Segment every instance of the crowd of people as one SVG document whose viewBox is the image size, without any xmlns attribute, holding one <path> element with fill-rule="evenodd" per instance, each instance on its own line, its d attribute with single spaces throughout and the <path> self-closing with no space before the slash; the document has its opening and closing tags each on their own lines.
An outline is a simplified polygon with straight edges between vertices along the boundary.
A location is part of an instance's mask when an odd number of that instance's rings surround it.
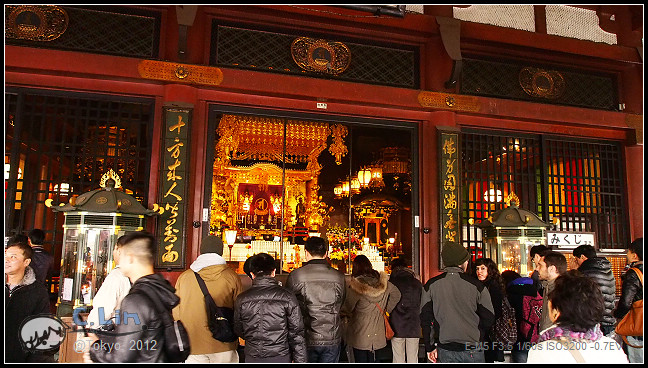
<svg viewBox="0 0 648 368">
<path fill-rule="evenodd" d="M 199 257 L 178 278 L 174 286 L 154 270 L 155 238 L 146 232 L 133 232 L 119 238 L 112 255 L 116 265 L 97 292 L 88 319 L 88 334 L 84 357 L 85 362 L 167 362 L 168 320 L 182 322 L 175 326 L 178 339 L 185 330 L 189 340 L 173 341 L 189 351 L 185 363 L 336 363 L 342 361 L 372 363 L 383 361 L 378 354 L 391 345 L 392 363 L 439 362 L 444 363 L 505 362 L 505 353 L 510 352 L 510 362 L 549 363 L 595 362 L 600 363 L 643 363 L 643 336 L 625 336 L 622 342 L 614 327 L 643 297 L 643 238 L 635 240 L 627 250 L 628 267 L 622 278 L 621 296 L 617 303 L 615 282 L 610 263 L 590 246 L 581 246 L 573 250 L 574 261 L 569 272 L 566 256 L 540 245 L 530 249 L 535 271 L 528 277 L 508 270 L 501 273 L 493 259 L 481 258 L 474 260 L 464 246 L 457 243 L 444 243 L 441 250 L 443 272 L 423 283 L 402 258 L 392 260 L 391 274 L 375 271 L 367 256 L 359 255 L 352 261 L 352 274 L 348 276 L 330 266 L 328 260 L 328 243 L 321 237 L 309 237 L 305 244 L 305 263 L 289 274 L 283 286 L 276 278 L 277 259 L 263 252 L 248 258 L 243 268 L 252 284 L 245 290 L 241 279 L 223 258 L 223 243 L 220 237 L 210 235 L 202 239 Z M 21 321 L 30 316 L 50 312 L 49 296 L 41 278 L 50 269 L 51 259 L 37 256 L 45 236 L 37 231 L 27 239 L 13 238 L 5 248 L 5 361 L 10 362 L 54 362 L 52 352 L 27 351 L 20 346 L 18 336 Z M 217 339 L 211 326 L 214 318 L 228 321 L 233 332 L 233 339 Z M 207 299 L 213 300 L 221 313 L 214 317 L 206 306 Z M 138 323 L 130 323 L 119 315 L 133 317 Z M 425 349 L 419 358 L 419 345 Z"/>
</svg>

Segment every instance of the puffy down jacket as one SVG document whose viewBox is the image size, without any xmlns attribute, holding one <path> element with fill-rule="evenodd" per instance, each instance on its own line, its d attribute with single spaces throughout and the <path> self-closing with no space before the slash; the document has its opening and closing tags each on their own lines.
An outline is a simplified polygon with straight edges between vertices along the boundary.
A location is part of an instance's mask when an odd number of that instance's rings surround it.
<svg viewBox="0 0 648 368">
<path fill-rule="evenodd" d="M 251 288 L 240 294 L 235 302 L 234 319 L 234 332 L 245 341 L 245 356 L 257 359 L 262 359 L 291 356 L 293 362 L 305 363 L 307 360 L 303 320 L 298 302 L 294 294 L 280 285 L 273 277 L 258 277 L 253 280 Z"/>
<path fill-rule="evenodd" d="M 602 323 L 609 325 L 614 325 L 616 321 L 612 314 L 615 307 L 615 297 L 616 289 L 615 278 L 610 263 L 606 258 L 600 257 L 588 259 L 582 263 L 578 269 L 578 271 L 591 278 L 598 284 L 602 293 L 605 305 L 605 309 Z"/>
</svg>

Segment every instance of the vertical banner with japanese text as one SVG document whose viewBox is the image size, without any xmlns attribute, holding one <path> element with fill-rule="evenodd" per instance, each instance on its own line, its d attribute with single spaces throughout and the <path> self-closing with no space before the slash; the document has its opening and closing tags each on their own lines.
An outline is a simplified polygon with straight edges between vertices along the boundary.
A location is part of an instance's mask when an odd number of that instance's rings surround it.
<svg viewBox="0 0 648 368">
<path fill-rule="evenodd" d="M 455 242 L 461 244 L 460 203 L 460 183 L 461 179 L 460 170 L 461 155 L 458 130 L 449 130 L 450 128 L 443 129 L 439 128 L 438 133 L 439 140 L 438 145 L 439 149 L 440 193 L 439 209 L 440 229 L 440 244 L 439 251 L 441 251 L 444 244 L 448 242 Z M 443 267 L 441 258 L 440 256 L 440 266 Z"/>
<path fill-rule="evenodd" d="M 165 212 L 160 216 L 158 234 L 160 244 L 157 254 L 155 264 L 155 268 L 185 268 L 185 251 L 186 245 L 185 222 L 185 215 L 187 206 L 188 156 L 191 109 L 165 107 L 164 116 L 165 122 L 162 137 L 162 153 L 163 157 L 160 179 L 161 196 L 160 205 L 164 207 Z"/>
</svg>

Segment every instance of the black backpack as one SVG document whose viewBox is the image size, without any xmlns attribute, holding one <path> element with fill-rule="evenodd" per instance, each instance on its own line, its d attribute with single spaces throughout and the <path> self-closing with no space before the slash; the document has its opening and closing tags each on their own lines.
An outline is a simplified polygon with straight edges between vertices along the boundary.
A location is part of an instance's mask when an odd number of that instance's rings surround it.
<svg viewBox="0 0 648 368">
<path fill-rule="evenodd" d="M 169 310 L 165 309 L 159 297 L 153 292 L 143 291 L 153 303 L 162 320 L 164 331 L 164 342 L 163 346 L 167 362 L 177 363 L 185 361 L 190 354 L 190 345 L 189 336 L 183 324 L 180 320 L 174 320 Z"/>
<path fill-rule="evenodd" d="M 237 340 L 237 336 L 233 331 L 233 323 L 234 311 L 230 308 L 217 306 L 215 302 L 208 291 L 204 281 L 197 272 L 194 271 L 195 276 L 199 284 L 204 296 L 209 328 L 214 339 L 225 343 Z"/>
</svg>

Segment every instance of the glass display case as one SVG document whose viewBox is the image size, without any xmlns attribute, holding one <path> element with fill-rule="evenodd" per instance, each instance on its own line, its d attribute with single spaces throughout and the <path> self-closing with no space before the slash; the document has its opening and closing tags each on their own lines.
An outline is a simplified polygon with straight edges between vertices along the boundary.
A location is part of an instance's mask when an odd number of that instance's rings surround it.
<svg viewBox="0 0 648 368">
<path fill-rule="evenodd" d="M 500 271 L 509 270 L 517 272 L 523 276 L 527 276 L 534 270 L 529 254 L 530 248 L 538 244 L 546 245 L 546 229 L 552 225 L 543 221 L 536 215 L 531 212 L 518 208 L 516 201 L 511 201 L 509 207 L 496 212 L 490 217 L 478 225 L 482 230 L 482 236 L 484 247 L 484 257 L 492 259 L 497 264 Z"/>
<path fill-rule="evenodd" d="M 70 200 L 69 204 L 54 204 L 50 202 L 45 203 L 56 212 L 63 212 L 65 218 L 63 227 L 64 231 L 57 315 L 69 317 L 76 308 L 90 309 L 94 296 L 108 274 L 115 266 L 112 253 L 118 238 L 130 232 L 144 230 L 144 216 L 157 213 L 143 207 L 132 196 L 116 190 L 119 178 L 112 172 L 110 181 L 102 179 L 102 189 L 85 193 Z"/>
</svg>

